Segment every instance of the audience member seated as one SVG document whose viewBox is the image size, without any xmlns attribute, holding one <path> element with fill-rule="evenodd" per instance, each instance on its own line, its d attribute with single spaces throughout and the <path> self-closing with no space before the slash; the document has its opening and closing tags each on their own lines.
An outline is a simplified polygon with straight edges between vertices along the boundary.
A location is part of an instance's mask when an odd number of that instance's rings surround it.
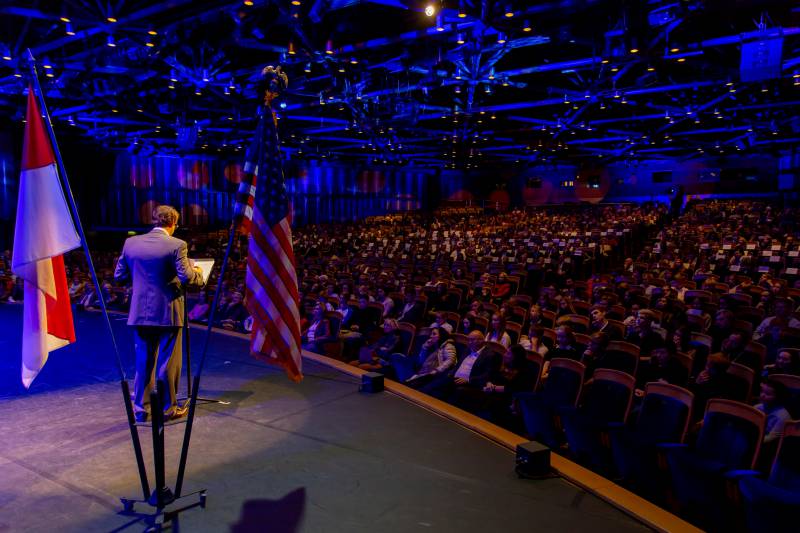
<svg viewBox="0 0 800 533">
<path fill-rule="evenodd" d="M 564 358 L 576 360 L 580 360 L 582 354 L 578 350 L 576 347 L 575 337 L 569 325 L 561 325 L 556 330 L 556 340 L 554 348 L 548 352 L 549 359 L 558 358 Z"/>
<path fill-rule="evenodd" d="M 728 399 L 733 397 L 737 386 L 728 372 L 730 361 L 724 354 L 718 352 L 708 356 L 705 368 L 696 378 L 690 389 L 695 395 L 693 411 L 693 417 L 695 421 L 703 418 L 706 405 L 709 399 L 715 398 Z"/>
<path fill-rule="evenodd" d="M 376 371 L 382 370 L 388 368 L 390 364 L 391 355 L 400 342 L 399 326 L 397 320 L 393 319 L 385 319 L 383 323 L 383 333 L 379 339 L 369 346 L 362 347 L 359 351 L 359 358 L 350 362 L 351 365 L 356 366 L 365 370 Z"/>
<path fill-rule="evenodd" d="M 774 315 L 766 317 L 759 325 L 756 329 L 753 335 L 753 339 L 757 341 L 762 337 L 766 335 L 768 330 L 775 327 L 786 328 L 791 328 L 795 329 L 800 328 L 800 320 L 792 316 L 791 317 L 792 309 L 791 301 L 787 299 L 782 298 L 775 301 L 774 308 Z"/>
<path fill-rule="evenodd" d="M 479 331 L 471 331 L 468 336 L 468 352 L 458 364 L 454 372 L 440 374 L 424 386 L 420 390 L 440 399 L 465 400 L 482 391 L 486 384 L 499 368 L 500 363 L 495 354 L 485 348 L 486 341 L 483 334 Z"/>
<path fill-rule="evenodd" d="M 505 319 L 497 313 L 492 315 L 490 327 L 490 331 L 486 334 L 485 339 L 488 342 L 496 342 L 501 344 L 508 349 L 511 343 L 511 339 L 509 335 L 506 331 Z"/>
<path fill-rule="evenodd" d="M 323 307 L 316 305 L 313 311 L 311 319 L 307 330 L 302 334 L 301 339 L 303 349 L 317 353 L 322 353 L 322 343 L 330 339 L 331 334 L 330 323 L 324 316 L 325 311 Z"/>
<path fill-rule="evenodd" d="M 764 433 L 764 443 L 768 444 L 772 443 L 777 444 L 783 432 L 783 426 L 791 417 L 785 406 L 788 393 L 786 386 L 782 383 L 768 378 L 761 383 L 759 403 L 754 406 L 767 415 Z"/>
<path fill-rule="evenodd" d="M 609 340 L 622 340 L 622 333 L 612 326 L 610 324 L 606 317 L 606 310 L 604 306 L 596 305 L 592 307 L 590 314 L 590 333 L 601 332 L 608 336 Z"/>
<path fill-rule="evenodd" d="M 775 363 L 765 366 L 763 370 L 763 376 L 766 377 L 775 374 L 786 374 L 800 376 L 800 352 L 796 351 L 780 350 L 775 360 Z"/>
<path fill-rule="evenodd" d="M 397 320 L 401 322 L 406 322 L 416 324 L 422 320 L 424 311 L 423 304 L 416 299 L 416 294 L 414 290 L 409 288 L 405 290 L 404 301 L 404 305 L 400 308 Z"/>
<path fill-rule="evenodd" d="M 192 321 L 202 322 L 207 321 L 211 307 L 211 300 L 206 290 L 201 290 L 199 294 L 199 298 L 193 307 L 189 310 L 188 315 L 189 320 Z"/>
<path fill-rule="evenodd" d="M 249 315 L 244 305 L 242 293 L 235 290 L 231 295 L 230 300 L 223 306 L 221 306 L 215 318 L 218 326 L 230 330 L 244 331 L 244 322 Z"/>
<path fill-rule="evenodd" d="M 648 309 L 641 309 L 638 314 L 635 324 L 631 332 L 625 340 L 639 346 L 641 356 L 645 357 L 650 355 L 653 349 L 664 345 L 664 338 L 657 332 L 653 328 L 653 322 L 655 315 Z"/>
<path fill-rule="evenodd" d="M 590 381 L 595 369 L 600 368 L 607 368 L 615 366 L 607 358 L 606 350 L 610 341 L 609 336 L 603 332 L 595 332 L 590 337 L 589 343 L 581 356 L 581 361 L 586 367 L 586 375 Z"/>
<path fill-rule="evenodd" d="M 646 384 L 650 382 L 662 382 L 685 387 L 689 377 L 689 369 L 685 368 L 676 358 L 674 353 L 670 347 L 665 346 L 656 348 L 652 351 L 649 359 L 640 364 L 637 373 L 637 385 L 636 396 L 643 396 Z"/>
<path fill-rule="evenodd" d="M 423 344 L 417 357 L 401 359 L 395 355 L 392 359 L 399 380 L 414 388 L 419 389 L 430 383 L 436 378 L 448 374 L 457 362 L 456 348 L 453 342 L 449 337 L 449 332 L 442 327 L 432 327 L 428 338 Z M 412 363 L 419 362 L 418 369 L 411 370 L 410 365 L 406 362 L 410 359 Z M 409 369 L 414 373 L 408 376 Z"/>
<path fill-rule="evenodd" d="M 79 273 L 77 273 L 72 276 L 72 281 L 69 287 L 69 293 L 70 299 L 72 303 L 77 303 L 81 300 L 84 295 L 87 285 L 86 281 L 83 280 Z"/>
<path fill-rule="evenodd" d="M 533 388 L 537 378 L 536 373 L 541 370 L 533 366 L 527 359 L 526 351 L 519 343 L 507 349 L 503 356 L 499 370 L 486 384 L 483 389 L 486 404 L 485 411 L 489 419 L 499 425 L 518 432 L 523 430 L 521 420 L 513 408 L 512 402 L 515 395 L 521 392 L 533 392 Z"/>
<path fill-rule="evenodd" d="M 438 311 L 434 314 L 435 318 L 433 323 L 428 327 L 433 328 L 443 328 L 448 334 L 448 335 L 453 333 L 453 326 L 449 323 L 447 321 L 444 311 Z"/>
<path fill-rule="evenodd" d="M 548 355 L 549 350 L 543 341 L 543 328 L 535 322 L 531 322 L 529 330 L 527 335 L 522 335 L 518 343 L 526 350 L 536 352 L 545 357 Z"/>
</svg>

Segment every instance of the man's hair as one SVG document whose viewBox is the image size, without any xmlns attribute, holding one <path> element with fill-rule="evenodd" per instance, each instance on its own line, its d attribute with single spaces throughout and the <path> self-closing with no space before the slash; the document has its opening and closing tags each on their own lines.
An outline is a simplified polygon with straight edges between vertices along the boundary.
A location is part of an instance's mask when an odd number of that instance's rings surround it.
<svg viewBox="0 0 800 533">
<path fill-rule="evenodd" d="M 153 210 L 152 215 L 154 224 L 158 227 L 167 227 L 175 225 L 179 218 L 179 214 L 176 209 L 168 205 L 160 205 Z"/>
<path fill-rule="evenodd" d="M 762 385 L 772 388 L 774 392 L 776 397 L 776 401 L 779 405 L 783 405 L 786 403 L 789 393 L 789 391 L 787 387 L 784 383 L 770 377 L 768 377 L 762 381 Z"/>
</svg>

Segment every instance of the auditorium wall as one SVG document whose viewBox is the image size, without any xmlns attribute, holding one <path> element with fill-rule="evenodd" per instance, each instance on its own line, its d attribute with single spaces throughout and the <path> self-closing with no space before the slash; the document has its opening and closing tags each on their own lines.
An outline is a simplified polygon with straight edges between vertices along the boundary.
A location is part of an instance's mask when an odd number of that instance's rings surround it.
<svg viewBox="0 0 800 533">
<path fill-rule="evenodd" d="M 234 195 L 242 178 L 242 162 L 212 158 L 167 156 L 142 156 L 121 153 L 117 158 L 110 187 L 98 210 L 98 226 L 133 227 L 147 224 L 149 215 L 155 205 L 166 203 L 182 206 L 182 218 L 186 225 L 225 226 L 232 218 Z M 374 168 L 316 161 L 288 161 L 285 169 L 287 189 L 295 224 L 353 220 L 367 216 L 399 211 L 427 209 L 438 200 L 438 188 L 431 184 L 436 172 L 425 169 L 401 168 Z"/>
</svg>

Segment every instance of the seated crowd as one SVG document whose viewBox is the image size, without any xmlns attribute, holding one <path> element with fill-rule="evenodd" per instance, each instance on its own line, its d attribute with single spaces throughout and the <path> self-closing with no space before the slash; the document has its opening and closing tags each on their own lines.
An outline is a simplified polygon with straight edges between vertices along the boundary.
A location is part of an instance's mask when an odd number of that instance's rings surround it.
<svg viewBox="0 0 800 533">
<path fill-rule="evenodd" d="M 680 483 L 681 456 L 670 456 L 671 481 L 662 474 L 643 476 L 651 465 L 624 446 L 642 449 L 647 438 L 635 430 L 646 427 L 656 396 L 683 402 L 685 423 L 659 443 L 694 441 L 703 446 L 710 414 L 726 399 L 762 414 L 760 437 L 750 468 L 769 469 L 788 420 L 800 418 L 800 229 L 795 221 L 800 212 L 751 201 L 709 201 L 687 206 L 685 214 L 672 220 L 662 205 L 555 207 L 488 215 L 474 209 L 446 209 L 427 217 L 414 215 L 375 217 L 360 223 L 309 226 L 293 231 L 301 303 L 303 347 L 387 376 L 548 445 L 666 505 L 664 485 Z M 246 240 L 237 242 L 214 322 L 225 329 L 249 331 L 253 324 L 243 304 Z M 80 261 L 69 261 L 73 303 L 87 309 L 97 302 Z M 192 253 L 221 256 L 227 232 L 219 232 L 192 239 Z M 214 286 L 190 296 L 189 320 L 207 322 Z M 104 296 L 112 309 L 124 310 L 130 291 L 103 282 Z M 0 286 L 0 300 L 22 298 L 13 277 Z M 102 254 L 97 263 L 103 280 L 109 279 L 115 256 Z M 675 508 L 697 520 L 688 499 Z"/>
</svg>

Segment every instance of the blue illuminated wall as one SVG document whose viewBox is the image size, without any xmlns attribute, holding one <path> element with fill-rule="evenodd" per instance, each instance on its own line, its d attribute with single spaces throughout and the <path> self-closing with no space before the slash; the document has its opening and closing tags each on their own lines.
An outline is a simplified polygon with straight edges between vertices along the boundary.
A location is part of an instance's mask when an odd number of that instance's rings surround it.
<svg viewBox="0 0 800 533">
<path fill-rule="evenodd" d="M 183 224 L 225 226 L 231 221 L 233 208 L 233 198 L 242 176 L 241 162 L 197 157 L 161 156 L 139 156 L 120 153 L 117 158 L 108 192 L 100 203 L 95 225 L 120 228 L 147 225 L 153 206 L 165 203 L 181 207 Z M 435 172 L 426 169 L 390 168 L 375 169 L 343 164 L 291 161 L 286 166 L 287 189 L 293 209 L 294 224 L 301 224 L 351 220 L 389 212 L 426 209 L 438 200 Z"/>
<path fill-rule="evenodd" d="M 19 171 L 18 165 L 19 157 L 18 151 L 9 132 L 0 131 L 0 228 L 0 250 L 4 250 L 10 247 L 12 238 L 17 199 Z"/>
</svg>

